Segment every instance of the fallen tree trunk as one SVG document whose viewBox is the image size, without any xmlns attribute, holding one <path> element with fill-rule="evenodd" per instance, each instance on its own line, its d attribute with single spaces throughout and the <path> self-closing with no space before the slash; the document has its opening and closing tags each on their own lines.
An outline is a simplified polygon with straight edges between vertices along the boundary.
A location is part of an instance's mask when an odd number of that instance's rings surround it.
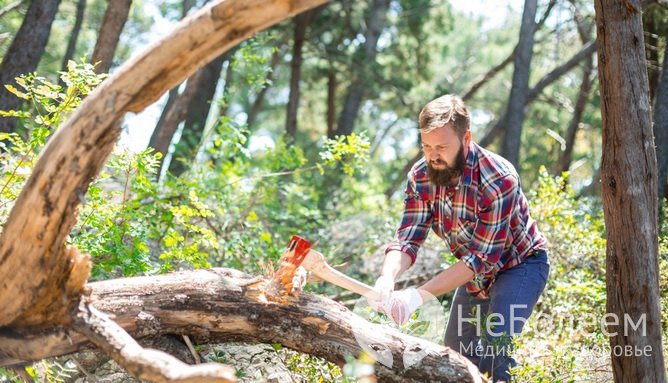
<svg viewBox="0 0 668 383">
<path fill-rule="evenodd" d="M 434 381 L 447 382 L 482 382 L 477 369 L 464 357 L 449 349 L 431 342 L 403 334 L 387 326 L 370 323 L 334 301 L 317 295 L 304 293 L 297 297 L 285 297 L 280 303 L 265 299 L 263 278 L 249 276 L 233 269 L 212 269 L 184 272 L 160 276 L 119 279 L 88 284 L 91 290 L 90 305 L 107 313 L 117 323 L 136 338 L 156 337 L 166 334 L 187 334 L 198 343 L 222 343 L 234 341 L 270 343 L 278 342 L 294 350 L 322 357 L 340 365 L 344 365 L 346 356 L 358 356 L 364 348 L 377 351 L 385 358 L 392 356 L 387 366 L 376 362 L 376 374 L 381 381 L 414 382 Z M 26 330 L 0 331 L 0 366 L 6 367 L 21 361 L 28 362 L 75 352 L 90 347 L 88 337 L 66 327 L 41 333 Z M 357 343 L 362 333 L 365 341 Z"/>
</svg>

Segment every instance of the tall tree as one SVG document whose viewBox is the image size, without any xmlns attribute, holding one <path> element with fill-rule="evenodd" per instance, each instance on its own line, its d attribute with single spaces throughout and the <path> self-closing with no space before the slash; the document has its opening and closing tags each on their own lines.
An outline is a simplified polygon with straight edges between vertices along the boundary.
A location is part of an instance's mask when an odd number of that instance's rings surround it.
<svg viewBox="0 0 668 383">
<path fill-rule="evenodd" d="M 113 58 L 119 41 L 120 35 L 128 18 L 132 0 L 115 0 L 109 2 L 98 34 L 98 38 L 92 55 L 91 62 L 98 63 L 95 69 L 97 73 L 107 73 L 111 67 Z"/>
<path fill-rule="evenodd" d="M 594 66 L 593 56 L 588 56 L 584 63 L 580 87 L 577 96 L 572 116 L 566 131 L 565 138 L 565 146 L 560 156 L 556 166 L 556 174 L 560 174 L 569 169 L 572 159 L 576 136 L 586 107 L 588 102 L 591 90 L 593 84 L 592 77 Z M 573 14 L 582 43 L 587 45 L 591 40 L 590 32 L 592 26 L 585 22 L 585 19 L 578 9 L 575 0 L 570 0 L 573 7 Z"/>
<path fill-rule="evenodd" d="M 178 176 L 188 168 L 187 164 L 194 160 L 202 138 L 212 102 L 220 76 L 223 64 L 228 57 L 225 55 L 221 55 L 201 69 L 199 74 L 200 78 L 196 86 L 196 90 L 189 101 L 182 133 L 178 142 L 175 147 L 169 166 L 169 171 Z"/>
<path fill-rule="evenodd" d="M 514 60 L 514 67 L 511 90 L 507 110 L 506 130 L 501 149 L 502 155 L 506 158 L 517 168 L 519 164 L 519 155 L 521 139 L 521 134 L 529 90 L 529 78 L 533 53 L 534 39 L 534 34 L 536 27 L 535 19 L 537 10 L 537 0 L 525 0 L 518 45 Z"/>
<path fill-rule="evenodd" d="M 280 41 L 271 57 L 268 71 L 266 75 L 266 80 L 264 85 L 260 91 L 256 95 L 249 109 L 246 124 L 250 131 L 253 127 L 262 110 L 267 93 L 271 87 L 274 79 L 276 69 L 283 56 L 283 46 L 284 42 Z M 229 70 L 226 76 L 232 73 Z M 229 85 L 229 82 L 225 83 Z"/>
<path fill-rule="evenodd" d="M 601 179 L 606 235 L 606 280 L 608 320 L 613 374 L 615 382 L 666 382 L 665 368 L 663 356 L 658 271 L 657 194 L 656 157 L 652 137 L 652 123 L 641 14 L 640 0 L 595 0 L 598 47 L 599 78 L 603 129 L 603 152 L 601 170 Z M 628 326 L 630 321 L 636 326 Z"/>
<path fill-rule="evenodd" d="M 197 86 L 197 75 L 199 71 L 186 81 L 186 87 L 182 94 L 179 92 L 180 84 L 171 89 L 168 93 L 167 101 L 164 107 L 150 138 L 148 146 L 152 148 L 157 152 L 162 154 L 159 163 L 157 175 L 161 175 L 170 144 L 179 124 L 182 122 L 185 115 L 187 106 Z M 183 0 L 181 7 L 181 18 L 185 17 L 193 6 L 193 1 L 189 0 Z"/>
<path fill-rule="evenodd" d="M 4 88 L 5 84 L 15 84 L 14 79 L 22 74 L 27 74 L 35 70 L 44 52 L 50 34 L 50 30 L 61 0 L 32 0 L 21 26 L 0 65 L 0 110 L 18 110 L 21 106 L 21 100 Z M 0 118 L 0 132 L 12 132 L 15 128 L 16 122 L 15 118 Z"/>
<path fill-rule="evenodd" d="M 297 114 L 299 105 L 300 93 L 300 87 L 301 69 L 303 57 L 302 52 L 307 29 L 312 20 L 313 10 L 299 15 L 294 18 L 293 46 L 290 79 L 290 91 L 286 115 L 286 134 L 289 141 L 293 142 L 296 140 L 297 126 Z"/>
<path fill-rule="evenodd" d="M 326 137 L 333 137 L 335 133 L 336 127 L 336 110 L 337 80 L 336 71 L 334 65 L 331 63 L 328 69 L 327 90 L 327 116 L 326 120 L 327 124 Z"/>
<path fill-rule="evenodd" d="M 530 103 L 537 98 L 546 87 L 554 82 L 567 73 L 583 60 L 592 55 L 596 48 L 596 41 L 591 41 L 582 47 L 580 51 L 574 55 L 568 60 L 551 71 L 540 79 L 528 92 L 526 103 Z M 505 113 L 500 117 L 480 140 L 479 142 L 482 146 L 486 146 L 492 143 L 494 139 L 504 132 L 504 128 L 509 115 L 507 109 Z"/>
<path fill-rule="evenodd" d="M 160 160 L 157 174 L 161 174 L 169 148 L 172 139 L 179 125 L 185 117 L 187 110 L 187 106 L 195 93 L 200 82 L 200 70 L 187 80 L 185 89 L 182 93 L 178 93 L 178 89 L 174 88 L 170 91 L 170 95 L 157 124 L 147 145 L 163 155 Z"/>
<path fill-rule="evenodd" d="M 76 10 L 75 23 L 70 34 L 70 36 L 62 64 L 61 69 L 63 72 L 67 71 L 67 65 L 69 61 L 73 58 L 76 48 L 76 46 L 83 22 L 86 5 L 86 0 L 78 0 Z M 61 84 L 62 86 L 62 79 Z"/>
<path fill-rule="evenodd" d="M 372 75 L 377 53 L 378 40 L 383 29 L 386 23 L 386 14 L 389 7 L 389 0 L 372 0 L 369 5 L 365 19 L 367 29 L 364 32 L 364 43 L 360 44 L 354 64 L 351 80 L 338 121 L 335 135 L 349 135 L 354 130 L 354 122 L 357 117 L 361 103 L 370 83 L 369 80 Z"/>
<path fill-rule="evenodd" d="M 663 67 L 657 91 L 654 107 L 654 135 L 658 172 L 657 188 L 658 204 L 660 213 L 665 199 L 668 177 L 668 58 L 668 42 L 665 46 L 663 58 Z"/>
</svg>

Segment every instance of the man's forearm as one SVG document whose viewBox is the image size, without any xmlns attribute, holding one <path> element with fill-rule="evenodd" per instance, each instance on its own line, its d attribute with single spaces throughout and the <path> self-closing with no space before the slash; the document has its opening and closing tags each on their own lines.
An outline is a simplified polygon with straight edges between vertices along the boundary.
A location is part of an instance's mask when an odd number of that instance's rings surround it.
<svg viewBox="0 0 668 383">
<path fill-rule="evenodd" d="M 433 296 L 437 297 L 453 290 L 471 280 L 472 280 L 475 275 L 473 271 L 461 260 L 438 274 L 434 277 L 418 288 L 424 301 L 428 300 Z"/>
<path fill-rule="evenodd" d="M 399 251 L 394 250 L 387 253 L 385 258 L 381 275 L 389 277 L 396 281 L 399 276 L 406 270 L 410 267 L 411 263 L 411 259 L 408 255 L 403 253 Z"/>
</svg>

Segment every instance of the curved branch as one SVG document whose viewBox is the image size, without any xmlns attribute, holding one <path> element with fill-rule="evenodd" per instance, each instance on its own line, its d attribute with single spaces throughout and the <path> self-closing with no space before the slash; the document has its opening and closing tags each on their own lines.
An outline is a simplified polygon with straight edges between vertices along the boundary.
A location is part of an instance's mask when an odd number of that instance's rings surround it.
<svg viewBox="0 0 668 383">
<path fill-rule="evenodd" d="M 111 151 L 120 134 L 119 122 L 127 111 L 138 112 L 213 59 L 253 34 L 284 19 L 326 2 L 326 0 L 292 0 L 276 1 L 254 0 L 218 0 L 181 21 L 170 34 L 127 62 L 86 98 L 77 110 L 49 141 L 5 224 L 0 241 L 0 326 L 15 324 L 31 325 L 67 322 L 71 317 L 63 308 L 75 307 L 84 284 L 67 286 L 70 269 L 78 267 L 75 260 L 63 251 L 63 244 L 76 220 L 76 211 L 91 181 L 96 177 Z M 34 275 L 29 278 L 16 270 L 29 270 Z M 26 316 L 26 312 L 33 307 L 36 312 L 36 316 Z"/>
</svg>

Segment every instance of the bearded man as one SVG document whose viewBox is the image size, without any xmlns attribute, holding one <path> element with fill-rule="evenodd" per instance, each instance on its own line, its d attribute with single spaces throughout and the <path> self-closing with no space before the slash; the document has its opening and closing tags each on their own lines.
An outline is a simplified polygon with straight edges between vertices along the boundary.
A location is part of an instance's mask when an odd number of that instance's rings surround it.
<svg viewBox="0 0 668 383">
<path fill-rule="evenodd" d="M 526 198 L 521 188 L 518 173 L 507 160 L 477 145 L 472 139 L 469 113 L 461 98 L 451 95 L 444 95 L 428 103 L 419 114 L 419 126 L 423 158 L 410 169 L 405 195 L 403 217 L 393 240 L 386 248 L 383 269 L 374 287 L 381 300 L 371 302 L 372 307 L 387 314 L 398 324 L 406 323 L 414 311 L 427 300 L 455 290 L 445 334 L 445 345 L 463 354 L 497 382 L 510 380 L 509 368 L 515 364 L 512 354 L 512 339 L 520 334 L 546 284 L 549 268 L 545 239 L 530 216 Z M 394 292 L 395 280 L 415 262 L 419 248 L 431 230 L 443 240 L 458 261 L 422 285 Z"/>
</svg>

